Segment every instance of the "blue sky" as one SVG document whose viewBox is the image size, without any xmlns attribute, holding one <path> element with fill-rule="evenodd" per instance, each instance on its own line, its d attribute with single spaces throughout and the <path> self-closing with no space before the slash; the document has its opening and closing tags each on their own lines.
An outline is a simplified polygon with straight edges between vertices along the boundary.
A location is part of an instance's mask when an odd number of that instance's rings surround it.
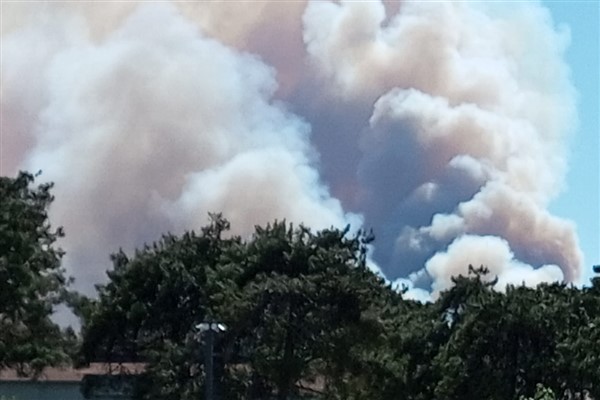
<svg viewBox="0 0 600 400">
<path fill-rule="evenodd" d="M 579 126 L 575 135 L 570 142 L 570 167 L 567 177 L 567 183 L 564 193 L 551 204 L 551 211 L 556 214 L 573 220 L 577 225 L 582 249 L 585 255 L 584 276 L 586 282 L 592 276 L 591 265 L 600 263 L 600 168 L 599 161 L 600 149 L 599 138 L 600 126 L 599 122 L 600 106 L 599 100 L 600 86 L 600 22 L 600 2 L 596 1 L 544 1 L 543 3 L 551 12 L 555 25 L 567 24 L 571 33 L 571 43 L 566 53 L 566 57 L 571 69 L 573 83 L 579 93 L 578 104 Z"/>
</svg>

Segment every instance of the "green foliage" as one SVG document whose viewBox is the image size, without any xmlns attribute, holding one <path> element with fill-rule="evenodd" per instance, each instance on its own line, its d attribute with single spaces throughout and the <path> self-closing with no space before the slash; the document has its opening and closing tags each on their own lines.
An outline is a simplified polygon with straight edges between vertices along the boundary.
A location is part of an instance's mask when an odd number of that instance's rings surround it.
<svg viewBox="0 0 600 400">
<path fill-rule="evenodd" d="M 556 397 L 554 393 L 551 389 L 547 388 L 540 384 L 539 383 L 536 387 L 536 391 L 534 396 L 533 397 L 529 397 L 527 398 L 523 396 L 520 397 L 520 400 L 556 400 Z"/>
<path fill-rule="evenodd" d="M 436 384 L 435 394 L 437 399 L 455 399 L 461 397 L 484 399 L 516 399 L 535 395 L 539 383 L 557 394 L 558 398 L 583 398 L 587 394 L 597 397 L 600 393 L 597 383 L 598 359 L 600 353 L 598 324 L 600 299 L 596 287 L 579 289 L 560 284 L 542 284 L 535 289 L 523 287 L 508 287 L 505 293 L 495 291 L 478 276 L 472 279 L 462 277 L 455 279 L 455 286 L 441 296 L 437 303 L 441 306 L 440 314 L 451 313 L 451 332 L 446 343 L 433 361 L 434 368 L 438 369 L 441 378 Z"/>
<path fill-rule="evenodd" d="M 219 335 L 215 344 L 219 397 L 234 400 L 312 398 L 332 400 L 456 400 L 460 399 L 497 400 L 600 398 L 598 379 L 600 365 L 600 280 L 596 279 L 591 287 L 579 289 L 560 284 L 545 284 L 536 288 L 508 287 L 505 292 L 494 291 L 484 268 L 471 269 L 471 275 L 454 278 L 454 286 L 432 303 L 424 304 L 406 300 L 366 267 L 366 250 L 371 237 L 361 232 L 353 236 L 346 230 L 329 229 L 318 232 L 280 222 L 257 228 L 248 240 L 226 235 L 230 225 L 219 215 L 213 215 L 210 226 L 180 236 L 166 235 L 158 242 L 137 251 L 132 258 L 121 252 L 112 256 L 114 268 L 109 274 L 109 284 L 100 287 L 98 301 L 79 299 L 80 314 L 85 318 L 83 353 L 87 360 L 144 360 L 149 368 L 138 386 L 138 397 L 149 399 L 187 399 L 203 397 L 204 373 L 202 340 L 193 326 L 207 320 L 225 323 L 229 330 Z"/>
<path fill-rule="evenodd" d="M 180 236 L 169 234 L 129 256 L 121 250 L 113 255 L 108 284 L 99 286 L 97 300 L 66 290 L 69 282 L 60 266 L 63 251 L 53 246 L 63 231 L 49 226 L 47 211 L 53 199 L 49 183 L 32 188 L 34 176 L 22 172 L 16 179 L 0 178 L 0 368 L 14 367 L 22 374 L 37 373 L 44 367 L 81 357 L 81 361 L 146 361 L 147 369 L 136 385 L 136 397 L 147 399 L 195 399 L 204 397 L 204 339 L 194 327 L 202 321 L 220 321 L 229 328 L 215 338 L 215 376 L 220 398 L 231 400 L 307 398 L 329 400 L 461 400 L 542 400 L 600 398 L 600 277 L 593 280 L 591 286 L 580 289 L 562 284 L 544 284 L 535 288 L 509 287 L 503 292 L 495 291 L 485 269 L 470 269 L 470 276 L 454 277 L 454 287 L 440 294 L 435 302 L 424 304 L 406 300 L 366 267 L 367 246 L 372 236 L 333 228 L 316 232 L 279 221 L 257 229 L 247 240 L 228 234 L 229 223 L 217 213 L 199 233 L 188 232 Z M 82 320 L 83 344 L 72 330 L 61 331 L 50 319 L 54 306 L 66 302 Z"/>
<path fill-rule="evenodd" d="M 366 267 L 366 246 L 370 238 L 360 233 L 350 238 L 347 231 L 329 230 L 314 233 L 303 227 L 294 228 L 282 221 L 256 230 L 255 236 L 244 242 L 238 237 L 223 238 L 229 224 L 219 215 L 213 215 L 211 224 L 199 233 L 189 232 L 178 238 L 167 234 L 161 241 L 136 252 L 133 259 L 121 252 L 112 256 L 114 268 L 109 274 L 110 282 L 99 288 L 100 299 L 85 312 L 83 353 L 86 359 L 125 360 L 145 360 L 150 362 L 147 377 L 141 392 L 146 398 L 196 398 L 202 386 L 202 357 L 193 327 L 204 320 L 219 320 L 230 328 L 217 344 L 223 363 L 227 365 L 219 379 L 228 383 L 220 387 L 233 388 L 226 398 L 258 398 L 275 393 L 282 399 L 302 391 L 302 386 L 312 386 L 309 382 L 328 376 L 322 391 L 331 398 L 342 398 L 351 386 L 348 382 L 358 370 L 362 352 L 371 346 L 369 338 L 378 338 L 383 328 L 377 314 L 389 297 L 398 296 Z"/>
<path fill-rule="evenodd" d="M 84 317 L 83 332 L 85 339 L 83 353 L 86 359 L 133 360 L 159 350 L 170 340 L 175 343 L 183 343 L 192 327 L 207 318 L 223 305 L 224 287 L 227 281 L 225 270 L 219 269 L 223 252 L 229 247 L 238 243 L 239 239 L 222 239 L 221 235 L 228 227 L 228 223 L 216 215 L 212 224 L 201 231 L 200 235 L 190 231 L 179 238 L 166 234 L 161 241 L 136 252 L 131 260 L 122 250 L 112 256 L 113 268 L 108 274 L 110 281 L 107 285 L 98 287 L 99 301 L 83 304 L 80 308 Z"/>
<path fill-rule="evenodd" d="M 383 329 L 377 315 L 378 311 L 392 293 L 365 265 L 365 246 L 370 239 L 359 233 L 356 237 L 348 238 L 347 231 L 325 230 L 315 234 L 303 227 L 296 229 L 283 223 L 276 223 L 265 228 L 258 228 L 253 238 L 232 257 L 232 264 L 237 266 L 237 298 L 231 307 L 239 310 L 232 328 L 243 348 L 254 380 L 262 385 L 263 395 L 273 391 L 282 399 L 299 392 L 301 379 L 308 383 L 327 376 L 323 391 L 329 398 L 346 398 L 360 355 L 373 343 L 368 338 L 377 338 Z"/>
<path fill-rule="evenodd" d="M 53 200 L 51 193 L 52 184 L 44 184 L 31 188 L 35 176 L 22 172 L 15 178 L 0 177 L 0 368 L 15 367 L 21 374 L 37 373 L 44 366 L 64 362 L 69 358 L 65 352 L 65 338 L 57 325 L 51 321 L 50 317 L 55 306 L 64 300 L 65 288 L 68 282 L 59 263 L 64 252 L 54 247 L 54 242 L 63 235 L 62 228 L 52 229 L 48 221 L 48 208 Z M 66 341 L 73 339 L 72 335 Z"/>
</svg>

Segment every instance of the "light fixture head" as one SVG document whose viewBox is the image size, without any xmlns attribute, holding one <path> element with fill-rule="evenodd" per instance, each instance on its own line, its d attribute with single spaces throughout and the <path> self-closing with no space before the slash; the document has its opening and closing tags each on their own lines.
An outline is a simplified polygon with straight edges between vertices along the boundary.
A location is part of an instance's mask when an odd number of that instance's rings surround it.
<svg viewBox="0 0 600 400">
<path fill-rule="evenodd" d="M 209 330 L 216 332 L 223 332 L 227 330 L 227 326 L 225 324 L 214 322 L 204 322 L 197 324 L 195 327 L 201 332 L 205 332 Z"/>
</svg>

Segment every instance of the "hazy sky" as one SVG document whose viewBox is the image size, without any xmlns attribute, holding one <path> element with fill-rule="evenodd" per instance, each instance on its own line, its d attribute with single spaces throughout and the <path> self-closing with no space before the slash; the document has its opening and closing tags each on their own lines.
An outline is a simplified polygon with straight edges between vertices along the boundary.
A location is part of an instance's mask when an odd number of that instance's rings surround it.
<svg viewBox="0 0 600 400">
<path fill-rule="evenodd" d="M 375 229 L 372 265 L 390 279 L 408 284 L 414 297 L 424 297 L 448 287 L 452 275 L 466 272 L 468 264 L 485 265 L 500 279 L 498 284 L 563 280 L 584 283 L 591 275 L 591 265 L 599 262 L 599 41 L 599 2 L 560 2 L 308 1 L 247 2 L 2 1 L 1 174 L 15 174 L 18 169 L 43 170 L 42 180 L 54 181 L 56 199 L 51 216 L 54 224 L 65 226 L 65 264 L 84 292 L 104 277 L 109 254 L 122 247 L 129 252 L 169 231 L 177 233 L 206 224 L 208 212 L 223 211 L 237 234 L 249 235 L 255 225 L 282 218 L 318 229 L 331 226 Z"/>
</svg>

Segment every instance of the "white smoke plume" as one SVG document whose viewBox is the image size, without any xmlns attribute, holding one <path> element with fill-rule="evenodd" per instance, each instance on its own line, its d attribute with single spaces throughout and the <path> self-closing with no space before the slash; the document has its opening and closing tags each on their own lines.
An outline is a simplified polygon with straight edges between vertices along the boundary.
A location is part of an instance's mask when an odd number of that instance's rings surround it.
<svg viewBox="0 0 600 400">
<path fill-rule="evenodd" d="M 435 294 L 452 286 L 450 275 L 468 275 L 469 260 L 475 258 L 489 270 L 491 276 L 499 279 L 495 286 L 501 290 L 505 288 L 507 284 L 519 284 L 524 283 L 531 285 L 549 281 L 559 281 L 563 279 L 563 273 L 557 265 L 545 265 L 537 269 L 516 260 L 506 241 L 495 236 L 477 236 L 465 235 L 456 240 L 448 247 L 447 251 L 438 253 L 427 261 L 426 269 L 434 281 L 432 288 Z"/>
<path fill-rule="evenodd" d="M 66 265 L 84 291 L 103 279 L 109 253 L 121 247 L 128 250 L 158 238 L 162 232 L 197 228 L 205 223 L 207 212 L 223 212 L 237 233 L 250 233 L 254 225 L 282 218 L 317 228 L 349 224 L 375 229 L 374 262 L 390 280 L 411 275 L 409 295 L 419 299 L 448 287 L 452 274 L 465 273 L 468 265 L 486 265 L 499 279 L 498 284 L 578 279 L 582 260 L 574 225 L 547 212 L 548 203 L 561 191 L 566 167 L 566 142 L 576 123 L 573 89 L 562 57 L 569 40 L 567 31 L 556 31 L 547 11 L 537 2 L 503 5 L 460 2 L 273 2 L 123 3 L 5 3 L 2 8 L 2 175 L 14 174 L 18 169 L 43 170 L 42 179 L 56 182 L 52 221 L 65 227 Z"/>
<path fill-rule="evenodd" d="M 315 156 L 308 140 L 308 125 L 271 99 L 276 86 L 275 71 L 254 56 L 232 50 L 212 39 L 203 36 L 172 7 L 153 5 L 138 8 L 116 30 L 94 44 L 81 33 L 72 34 L 84 24 L 76 18 L 72 21 L 57 14 L 36 22 L 40 34 L 24 34 L 20 31 L 3 37 L 5 58 L 9 63 L 22 61 L 19 49 L 35 45 L 45 30 L 56 33 L 58 43 L 51 56 L 36 65 L 41 71 L 31 71 L 39 82 L 26 75 L 7 80 L 4 88 L 18 98 L 21 87 L 38 83 L 32 90 L 42 96 L 34 111 L 37 118 L 31 130 L 36 142 L 21 164 L 31 170 L 44 169 L 44 178 L 56 181 L 56 202 L 53 209 L 53 219 L 60 222 L 70 234 L 66 238 L 67 262 L 74 274 L 85 282 L 93 283 L 102 279 L 108 254 L 122 246 L 128 250 L 159 237 L 162 232 L 196 228 L 207 222 L 207 212 L 222 211 L 237 232 L 249 233 L 255 224 L 263 224 L 275 218 L 307 223 L 315 228 L 360 221 L 343 212 L 340 203 L 329 195 L 313 165 Z"/>
</svg>

